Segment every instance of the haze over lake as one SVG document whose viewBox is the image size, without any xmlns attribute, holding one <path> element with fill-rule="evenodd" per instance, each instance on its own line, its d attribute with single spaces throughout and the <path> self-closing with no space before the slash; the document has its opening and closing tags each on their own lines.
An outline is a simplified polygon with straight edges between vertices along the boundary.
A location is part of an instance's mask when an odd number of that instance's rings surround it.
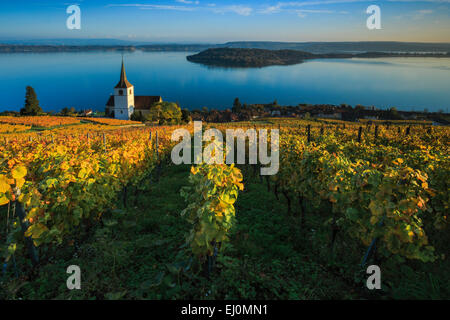
<svg viewBox="0 0 450 320">
<path fill-rule="evenodd" d="M 165 101 L 179 102 L 182 108 L 194 109 L 204 107 L 222 109 L 231 108 L 234 98 L 239 97 L 242 103 L 269 103 L 276 99 L 280 105 L 295 105 L 302 103 L 359 104 L 384 108 L 394 106 L 401 110 L 432 111 L 442 110 L 447 113 L 450 105 L 450 58 L 392 58 L 370 59 L 333 59 L 311 60 L 301 64 L 289 66 L 274 66 L 262 68 L 234 69 L 214 68 L 188 62 L 185 57 L 192 53 L 168 52 L 137 52 L 124 54 L 127 78 L 135 87 L 135 95 L 161 95 Z M 102 111 L 120 76 L 121 53 L 116 52 L 81 52 L 77 53 L 28 53 L 0 54 L 0 93 L 2 97 L 0 110 L 19 110 L 24 104 L 25 86 L 30 85 L 35 88 L 42 107 L 47 111 L 70 107 L 81 109 L 91 108 Z"/>
</svg>

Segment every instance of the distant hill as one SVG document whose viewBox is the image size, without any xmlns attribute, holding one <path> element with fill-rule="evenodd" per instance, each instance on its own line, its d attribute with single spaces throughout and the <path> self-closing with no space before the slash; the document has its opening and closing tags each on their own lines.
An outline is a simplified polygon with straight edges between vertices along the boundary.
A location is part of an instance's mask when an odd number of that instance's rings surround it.
<svg viewBox="0 0 450 320">
<path fill-rule="evenodd" d="M 0 53 L 11 52 L 56 52 L 116 50 L 168 51 L 199 52 L 211 48 L 231 48 L 254 49 L 277 50 L 294 50 L 308 52 L 316 54 L 326 54 L 331 53 L 352 54 L 368 52 L 411 53 L 446 53 L 450 52 L 450 43 L 425 43 L 403 42 L 383 42 L 379 41 L 373 42 L 267 42 L 263 41 L 259 42 L 250 41 L 236 42 L 230 42 L 223 44 L 202 44 L 162 43 L 153 43 L 113 39 L 41 39 L 39 40 L 0 40 Z"/>
<path fill-rule="evenodd" d="M 0 44 L 0 53 L 7 53 L 30 52 L 38 53 L 49 52 L 77 52 L 100 51 L 133 51 L 138 50 L 156 52 L 198 52 L 212 47 L 216 47 L 216 45 L 200 44 L 157 44 L 141 45 L 137 46 L 133 45 L 68 45 L 70 44 L 62 45 L 50 45 L 44 44 L 40 45 L 36 44 L 32 45 L 22 44 Z"/>
<path fill-rule="evenodd" d="M 277 50 L 238 48 L 216 48 L 209 49 L 193 55 L 187 56 L 187 60 L 191 62 L 200 63 L 205 65 L 225 67 L 262 67 L 274 65 L 291 65 L 301 63 L 307 60 L 314 59 L 337 58 L 369 58 L 392 57 L 450 57 L 450 54 L 432 53 L 400 53 L 378 52 L 366 52 L 354 54 L 350 53 L 330 53 L 316 54 L 308 52 L 295 50 Z"/>
<path fill-rule="evenodd" d="M 33 45 L 44 46 L 130 46 L 150 44 L 148 42 L 136 41 L 132 41 L 116 39 L 88 39 L 66 38 L 56 38 L 54 39 L 40 39 L 18 40 L 0 40 L 0 44 L 18 45 L 35 46 Z"/>
<path fill-rule="evenodd" d="M 305 51 L 313 53 L 352 53 L 373 52 L 377 51 L 382 52 L 450 52 L 450 43 L 427 43 L 405 42 L 388 42 L 384 41 L 362 42 L 263 42 L 259 42 L 245 41 L 243 42 L 230 42 L 223 45 L 223 47 L 234 48 L 248 48 L 274 50 L 296 50 Z"/>
<path fill-rule="evenodd" d="M 0 53 L 35 53 L 58 52 L 78 52 L 101 51 L 133 51 L 137 49 L 133 46 L 108 46 L 88 45 L 82 46 L 60 45 L 18 45 L 0 44 Z"/>
</svg>

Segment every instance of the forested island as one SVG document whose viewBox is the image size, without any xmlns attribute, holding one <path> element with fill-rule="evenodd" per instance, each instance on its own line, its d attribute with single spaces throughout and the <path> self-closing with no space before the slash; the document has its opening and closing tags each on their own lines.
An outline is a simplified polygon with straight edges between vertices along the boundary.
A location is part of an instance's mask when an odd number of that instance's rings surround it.
<svg viewBox="0 0 450 320">
<path fill-rule="evenodd" d="M 187 60 L 191 62 L 200 63 L 206 65 L 224 67 L 262 67 L 276 65 L 292 65 L 304 62 L 305 60 L 316 59 L 320 59 L 339 58 L 343 59 L 350 58 L 370 58 L 393 57 L 450 57 L 450 53 L 412 53 L 376 52 L 367 52 L 354 54 L 350 53 L 336 53 L 316 54 L 308 52 L 296 50 L 273 50 L 261 49 L 239 48 L 212 48 L 193 55 L 187 56 Z"/>
</svg>

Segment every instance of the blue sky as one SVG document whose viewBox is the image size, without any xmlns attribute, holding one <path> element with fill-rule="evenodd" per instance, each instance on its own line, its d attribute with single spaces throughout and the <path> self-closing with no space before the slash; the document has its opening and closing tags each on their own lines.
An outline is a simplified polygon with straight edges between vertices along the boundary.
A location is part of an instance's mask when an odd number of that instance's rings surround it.
<svg viewBox="0 0 450 320">
<path fill-rule="evenodd" d="M 155 0 L 151 1 L 95 0 L 87 0 L 74 2 L 41 0 L 16 0 L 14 1 L 2 1 L 0 15 L 0 39 L 87 38 L 111 38 L 129 40 L 156 42 L 203 42 L 218 43 L 243 40 L 268 41 L 397 41 L 450 42 L 450 0 L 389 0 L 377 1 L 355 0 L 294 0 L 290 1 L 252 0 Z M 366 9 L 371 3 L 381 7 L 381 30 L 367 30 L 366 25 Z M 81 30 L 70 30 L 66 28 L 66 8 L 72 4 L 79 4 L 81 11 Z"/>
</svg>

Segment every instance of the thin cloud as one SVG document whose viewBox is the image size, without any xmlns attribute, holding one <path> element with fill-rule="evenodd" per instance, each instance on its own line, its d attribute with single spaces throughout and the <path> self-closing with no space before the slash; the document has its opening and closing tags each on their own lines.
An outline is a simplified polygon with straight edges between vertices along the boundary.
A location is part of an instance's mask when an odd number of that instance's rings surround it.
<svg viewBox="0 0 450 320">
<path fill-rule="evenodd" d="M 266 14 L 272 14 L 281 12 L 281 5 L 279 4 L 275 6 L 269 6 L 263 9 L 259 10 L 259 13 Z"/>
<path fill-rule="evenodd" d="M 306 16 L 305 12 L 306 13 L 330 13 L 347 14 L 347 11 L 320 10 L 306 9 L 297 9 L 298 7 L 302 7 L 307 5 L 314 6 L 314 4 L 319 2 L 313 1 L 309 1 L 307 2 L 281 2 L 274 6 L 270 6 L 260 10 L 258 12 L 262 14 L 273 14 L 282 12 L 289 13 L 293 13 L 297 15 L 302 18 Z M 339 3 L 343 1 L 353 1 L 351 0 L 331 0 L 327 2 L 341 1 Z M 366 1 L 364 0 L 353 0 L 356 1 Z M 324 4 L 321 1 L 320 4 Z"/>
<path fill-rule="evenodd" d="M 186 0 L 175 0 L 176 2 L 186 4 L 194 4 L 199 5 L 200 3 L 200 1 Z"/>
<path fill-rule="evenodd" d="M 276 7 L 282 8 L 283 7 L 292 7 L 311 6 L 328 5 L 339 4 L 360 3 L 369 2 L 373 2 L 373 0 L 311 0 L 309 1 L 295 1 L 283 2 L 279 2 Z M 450 0 L 384 0 L 390 2 L 417 2 L 438 3 L 450 3 Z"/>
<path fill-rule="evenodd" d="M 296 10 L 296 12 L 309 13 L 335 13 L 335 11 L 329 10 L 312 10 L 306 9 L 302 9 L 300 10 Z"/>
<path fill-rule="evenodd" d="M 297 15 L 298 17 L 303 18 L 307 16 L 307 13 L 311 13 L 316 14 L 316 13 L 325 14 L 331 14 L 336 13 L 335 11 L 327 10 L 306 10 L 300 9 L 302 10 L 293 10 Z M 338 12 L 341 13 L 345 13 L 343 12 Z"/>
<path fill-rule="evenodd" d="M 278 3 L 278 6 L 283 7 L 292 7 L 313 6 L 320 5 L 335 4 L 344 4 L 362 2 L 371 2 L 371 0 L 324 0 L 322 1 L 316 0 L 312 1 L 300 1 L 282 2 Z"/>
<path fill-rule="evenodd" d="M 144 10 L 162 10 L 185 11 L 191 11 L 204 10 L 218 14 L 233 13 L 244 16 L 248 16 L 252 14 L 253 10 L 250 6 L 239 5 L 235 5 L 225 6 L 220 7 L 213 3 L 208 4 L 205 6 L 197 6 L 171 5 L 164 5 L 144 4 L 137 3 L 133 4 L 110 4 L 106 7 L 133 7 L 138 8 Z M 200 4 L 200 1 L 182 0 L 176 0 L 176 2 L 186 4 Z"/>
<path fill-rule="evenodd" d="M 312 6 L 312 7 L 316 6 L 334 4 L 341 4 L 361 2 L 367 2 L 371 0 L 325 0 L 321 1 L 315 0 L 313 1 L 301 1 L 280 2 L 275 5 L 269 6 L 265 8 L 258 11 L 259 13 L 264 14 L 271 14 L 283 12 L 293 13 L 297 14 L 301 17 L 305 17 L 307 15 L 303 14 L 307 11 L 299 11 L 298 7 Z M 337 13 L 333 11 L 328 10 L 324 11 L 316 10 L 315 11 L 311 10 L 310 13 Z M 343 13 L 343 11 L 339 11 L 338 13 Z"/>
<path fill-rule="evenodd" d="M 224 14 L 225 13 L 231 13 L 229 12 L 235 13 L 239 15 L 246 16 L 250 16 L 253 11 L 254 10 L 250 7 L 242 5 L 230 5 L 232 6 L 228 6 L 215 8 L 212 10 L 214 13 Z"/>
<path fill-rule="evenodd" d="M 419 2 L 436 3 L 450 3 L 450 0 L 386 0 L 389 2 Z"/>
<path fill-rule="evenodd" d="M 412 16 L 412 18 L 417 20 L 420 19 L 424 18 L 424 16 L 431 14 L 434 12 L 433 10 L 425 9 L 421 10 L 419 10 L 415 11 L 415 12 Z"/>
<path fill-rule="evenodd" d="M 184 11 L 193 11 L 193 8 L 184 6 L 170 5 L 161 5 L 141 4 L 110 4 L 106 6 L 109 7 L 135 7 L 144 10 L 163 10 Z"/>
</svg>

